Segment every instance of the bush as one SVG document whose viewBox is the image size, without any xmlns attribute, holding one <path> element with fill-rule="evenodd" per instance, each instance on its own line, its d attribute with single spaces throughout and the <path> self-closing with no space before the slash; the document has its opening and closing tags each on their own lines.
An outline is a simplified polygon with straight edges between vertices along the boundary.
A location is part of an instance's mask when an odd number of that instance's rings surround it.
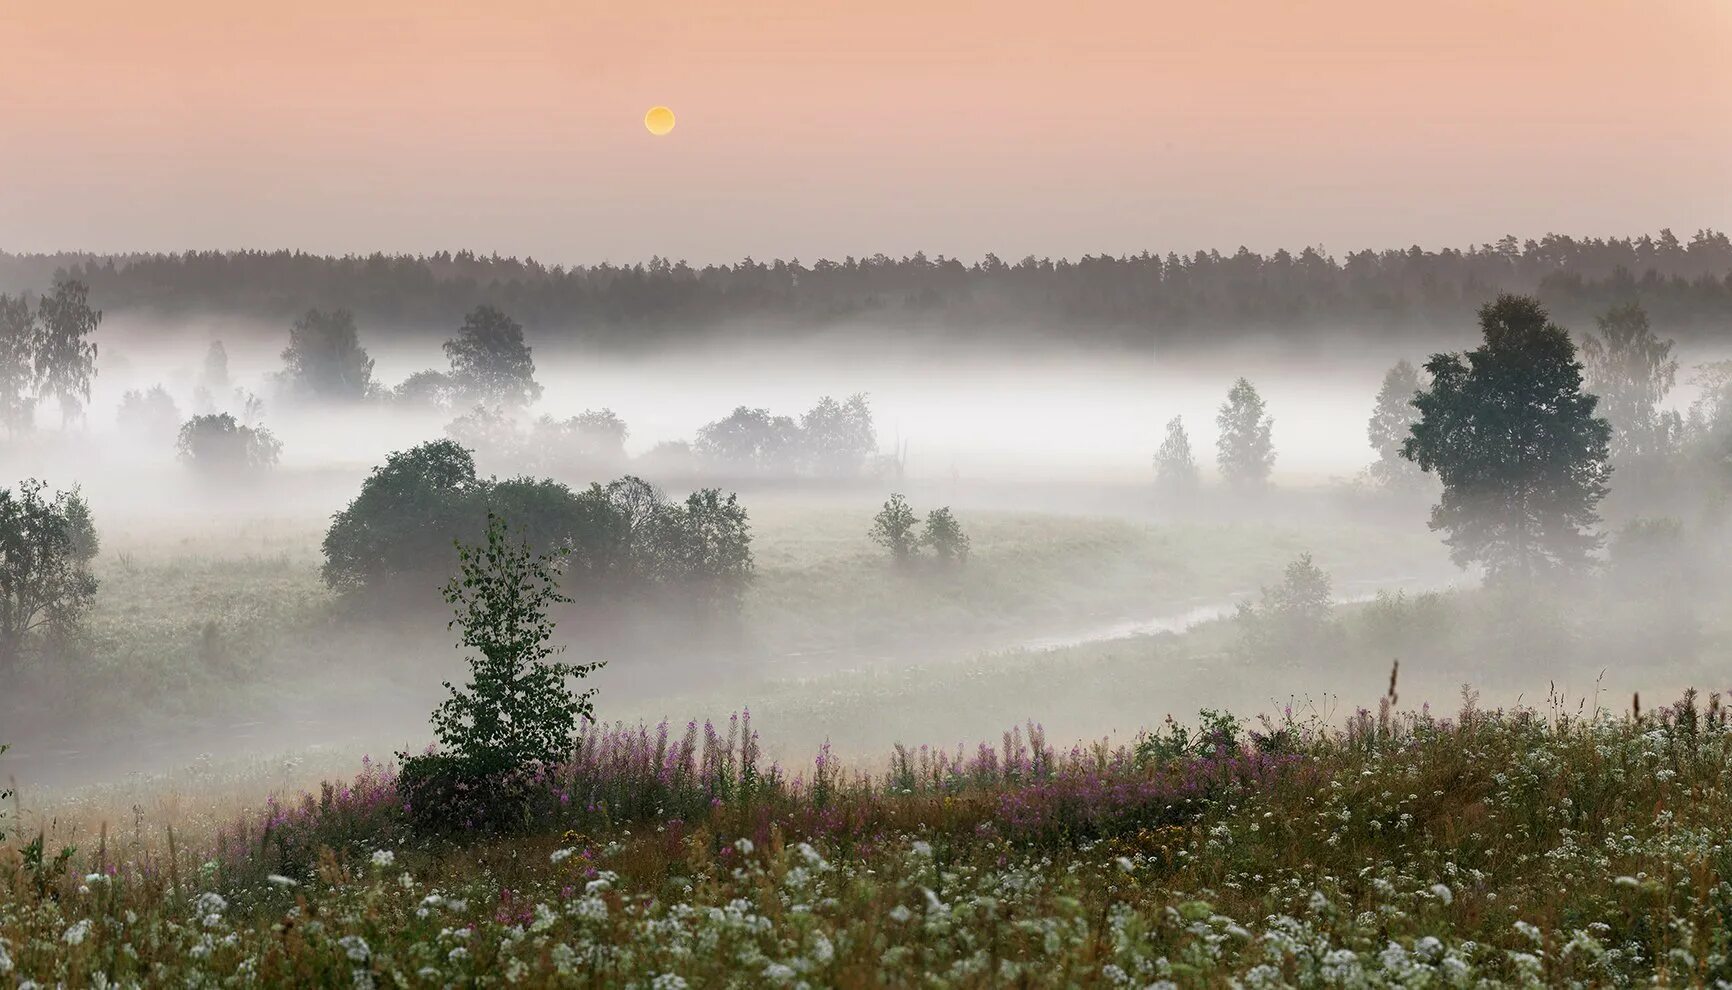
<svg viewBox="0 0 1732 990">
<path fill-rule="evenodd" d="M 92 605 L 99 583 L 88 571 L 99 546 L 87 505 L 76 490 L 57 493 L 51 501 L 41 497 L 46 485 L 33 479 L 22 482 L 16 490 L 0 489 L 0 672 L 17 666 L 33 634 L 40 630 L 63 632 L 73 629 Z"/>
<path fill-rule="evenodd" d="M 512 809 L 524 792 L 528 776 L 568 756 L 579 721 L 591 719 L 593 690 L 576 692 L 569 683 L 599 669 L 601 663 L 567 664 L 552 660 L 561 650 L 549 644 L 555 628 L 548 614 L 553 605 L 572 601 L 558 590 L 556 566 L 570 554 L 567 549 L 536 555 L 527 541 L 511 542 L 503 518 L 489 513 L 485 546 L 458 548 L 460 573 L 449 581 L 443 594 L 455 611 L 451 625 L 460 631 L 459 646 L 469 648 L 470 681 L 461 689 L 445 683 L 449 696 L 432 714 L 435 733 L 445 752 L 403 757 L 403 793 L 421 823 L 438 831 L 458 823 L 453 816 L 465 816 L 461 824 L 504 828 L 524 815 Z"/>
<path fill-rule="evenodd" d="M 1281 584 L 1263 588 L 1259 604 L 1241 603 L 1237 613 L 1247 654 L 1257 657 L 1296 656 L 1315 657 L 1339 643 L 1339 628 L 1334 619 L 1329 575 L 1314 564 L 1310 553 L 1303 553 L 1287 566 Z"/>
<path fill-rule="evenodd" d="M 969 539 L 948 506 L 929 511 L 920 543 L 931 548 L 939 561 L 946 564 L 959 564 L 966 561 L 970 545 Z"/>
<path fill-rule="evenodd" d="M 228 413 L 195 416 L 181 426 L 177 441 L 177 448 L 181 458 L 197 469 L 212 474 L 238 475 L 259 472 L 273 467 L 278 461 L 282 445 L 269 430 L 240 424 Z"/>
<path fill-rule="evenodd" d="M 917 517 L 901 493 L 893 493 L 873 520 L 873 527 L 867 532 L 871 539 L 890 553 L 893 560 L 899 564 L 907 564 L 912 560 L 919 545 L 919 538 L 917 532 Z"/>
</svg>

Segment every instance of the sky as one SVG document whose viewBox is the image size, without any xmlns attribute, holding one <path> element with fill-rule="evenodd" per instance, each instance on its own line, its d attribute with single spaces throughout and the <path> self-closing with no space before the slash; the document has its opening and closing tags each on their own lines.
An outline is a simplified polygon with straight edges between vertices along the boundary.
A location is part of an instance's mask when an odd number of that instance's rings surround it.
<svg viewBox="0 0 1732 990">
<path fill-rule="evenodd" d="M 444 0 L 0 1 L 0 249 L 15 251 L 292 248 L 325 253 L 495 251 L 564 264 L 637 261 L 656 255 L 692 261 L 914 253 L 1007 258 L 1218 248 L 1456 246 L 1555 232 L 1602 236 L 1732 225 L 1732 0 L 1214 0 L 919 2 Z M 661 103 L 679 118 L 666 138 L 645 131 L 643 112 Z"/>
</svg>

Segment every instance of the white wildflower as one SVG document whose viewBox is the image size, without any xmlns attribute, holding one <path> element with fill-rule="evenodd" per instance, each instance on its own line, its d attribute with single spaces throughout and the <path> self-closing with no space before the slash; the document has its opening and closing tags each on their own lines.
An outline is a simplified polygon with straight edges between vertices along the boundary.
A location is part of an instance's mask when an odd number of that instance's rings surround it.
<svg viewBox="0 0 1732 990">
<path fill-rule="evenodd" d="M 374 867 L 381 869 L 390 868 L 395 862 L 395 853 L 389 850 L 378 850 L 373 853 L 371 857 L 371 862 Z"/>
<path fill-rule="evenodd" d="M 370 957 L 370 948 L 365 940 L 360 935 L 347 935 L 338 940 L 338 945 L 343 948 L 349 959 L 356 962 L 366 962 Z"/>
</svg>

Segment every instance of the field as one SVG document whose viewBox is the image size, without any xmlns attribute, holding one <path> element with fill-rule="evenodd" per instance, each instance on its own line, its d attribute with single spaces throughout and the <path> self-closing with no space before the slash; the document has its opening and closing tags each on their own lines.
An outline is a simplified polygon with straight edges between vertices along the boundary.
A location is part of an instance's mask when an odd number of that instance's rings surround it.
<svg viewBox="0 0 1732 990">
<path fill-rule="evenodd" d="M 573 761 L 544 778 L 530 831 L 510 840 L 412 840 L 387 767 L 299 802 L 182 808 L 178 833 L 141 819 L 81 831 L 74 848 L 34 847 L 8 855 L 0 913 L 0 975 L 56 985 L 633 986 L 1403 986 L 1712 984 L 1732 977 L 1731 735 L 1719 698 L 1641 714 L 1465 707 L 1448 720 L 1384 705 L 1337 723 L 1287 712 L 1250 729 L 1218 718 L 1190 732 L 1169 727 L 1130 746 L 1055 749 L 1036 732 L 962 752 L 897 752 L 884 770 L 863 774 L 824 757 L 793 772 L 759 764 L 749 725 L 671 738 L 652 729 L 591 733 Z"/>
</svg>

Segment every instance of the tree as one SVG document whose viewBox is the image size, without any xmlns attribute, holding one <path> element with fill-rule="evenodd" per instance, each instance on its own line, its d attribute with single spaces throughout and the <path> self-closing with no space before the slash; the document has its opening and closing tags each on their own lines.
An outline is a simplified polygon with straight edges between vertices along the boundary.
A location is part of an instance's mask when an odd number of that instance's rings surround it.
<svg viewBox="0 0 1732 990">
<path fill-rule="evenodd" d="M 796 467 L 803 439 L 798 425 L 790 416 L 772 416 L 767 409 L 739 406 L 726 418 L 710 423 L 699 429 L 694 450 L 698 457 L 714 465 L 734 470 L 791 471 Z"/>
<path fill-rule="evenodd" d="M 241 425 L 230 413 L 195 415 L 181 426 L 177 440 L 177 448 L 181 458 L 196 469 L 213 475 L 238 476 L 260 472 L 276 466 L 283 444 L 266 428 Z"/>
<path fill-rule="evenodd" d="M 146 391 L 129 390 L 123 394 L 117 415 L 118 424 L 123 431 L 143 440 L 166 445 L 169 439 L 176 436 L 182 422 L 180 412 L 172 397 L 162 385 L 158 384 Z"/>
<path fill-rule="evenodd" d="M 34 358 L 35 372 L 44 396 L 56 396 L 62 409 L 62 425 L 82 415 L 83 403 L 88 401 L 97 355 L 97 345 L 88 339 L 101 323 L 102 313 L 88 305 L 88 289 L 82 282 L 62 277 L 55 280 L 53 291 L 39 301 L 39 330 Z"/>
<path fill-rule="evenodd" d="M 1242 492 L 1259 491 L 1267 485 L 1275 457 L 1271 438 L 1272 420 L 1265 412 L 1265 404 L 1253 385 L 1244 377 L 1235 381 L 1218 413 L 1217 463 L 1220 474 L 1229 487 Z"/>
<path fill-rule="evenodd" d="M 543 388 L 534 381 L 535 368 L 530 348 L 524 343 L 523 327 L 495 307 L 482 304 L 469 313 L 457 336 L 442 345 L 451 363 L 451 379 L 466 401 L 491 404 L 511 409 L 526 407 L 540 397 Z"/>
<path fill-rule="evenodd" d="M 1157 492 L 1164 498 L 1173 501 L 1184 501 L 1194 496 L 1200 488 L 1199 472 L 1181 416 L 1176 416 L 1166 424 L 1165 439 L 1155 455 L 1156 481 Z"/>
<path fill-rule="evenodd" d="M 1412 400 L 1422 387 L 1420 373 L 1408 360 L 1402 359 L 1387 372 L 1376 398 L 1376 404 L 1367 428 L 1367 436 L 1377 457 L 1368 470 L 1376 485 L 1392 491 L 1412 489 L 1424 475 L 1415 464 L 1402 456 L 1402 446 L 1420 415 Z"/>
<path fill-rule="evenodd" d="M 970 547 L 970 541 L 949 507 L 945 506 L 931 511 L 927 515 L 920 541 L 921 545 L 930 547 L 939 561 L 946 564 L 960 564 L 966 562 Z"/>
<path fill-rule="evenodd" d="M 1627 466 L 1642 458 L 1672 453 L 1681 432 L 1681 418 L 1675 413 L 1664 412 L 1659 407 L 1675 384 L 1678 362 L 1670 357 L 1674 342 L 1660 340 L 1650 327 L 1648 316 L 1638 303 L 1614 307 L 1596 319 L 1600 335 L 1585 334 L 1581 346 L 1586 388 L 1600 398 L 1598 408 L 1613 428 L 1609 448 L 1614 465 Z"/>
<path fill-rule="evenodd" d="M 800 424 L 802 444 L 807 464 L 817 474 L 835 477 L 850 477 L 858 473 L 864 463 L 877 449 L 877 435 L 867 395 L 857 392 L 842 403 L 828 396 L 823 396 L 813 408 L 802 416 Z"/>
<path fill-rule="evenodd" d="M 665 542 L 657 555 L 675 564 L 674 580 L 685 584 L 708 606 L 727 605 L 737 607 L 754 570 L 749 520 L 745 509 L 732 493 L 724 495 L 715 487 L 694 491 L 675 511 L 661 513 L 657 537 Z"/>
<path fill-rule="evenodd" d="M 1333 618 L 1332 587 L 1329 575 L 1314 563 L 1312 555 L 1307 551 L 1288 564 L 1278 585 L 1261 589 L 1261 599 L 1256 605 L 1246 602 L 1238 605 L 1237 616 L 1250 653 L 1261 657 L 1289 655 L 1316 656 L 1332 645 L 1337 631 Z"/>
<path fill-rule="evenodd" d="M 0 295 L 0 422 L 4 423 L 10 439 L 30 430 L 34 422 L 36 381 L 35 354 L 38 343 L 38 329 L 34 313 L 23 298 Z"/>
<path fill-rule="evenodd" d="M 1431 529 L 1445 531 L 1452 558 L 1460 565 L 1483 563 L 1492 579 L 1528 580 L 1547 570 L 1576 570 L 1586 565 L 1589 553 L 1599 547 L 1597 505 L 1607 492 L 1609 423 L 1594 415 L 1597 398 L 1582 391 L 1582 368 L 1567 332 L 1553 322 L 1536 299 L 1505 294 L 1480 309 L 1484 345 L 1464 354 L 1436 354 L 1425 366 L 1433 382 L 1413 399 L 1421 415 L 1403 446 L 1403 455 L 1440 476 L 1444 494 L 1431 513 Z"/>
<path fill-rule="evenodd" d="M 902 494 L 893 493 L 876 516 L 868 535 L 873 541 L 887 550 L 897 564 L 907 564 L 912 560 L 918 547 L 917 518 Z"/>
<path fill-rule="evenodd" d="M 88 508 L 77 490 L 57 493 L 51 501 L 43 499 L 44 483 L 33 479 L 22 482 L 16 490 L 0 489 L 0 670 L 16 669 L 32 633 L 40 629 L 65 631 L 75 626 L 92 605 L 99 585 L 88 569 L 97 552 L 98 542 Z"/>
<path fill-rule="evenodd" d="M 513 456 L 518 453 L 521 439 L 517 422 L 503 406 L 476 405 L 472 410 L 454 419 L 443 428 L 446 435 L 466 448 L 496 455 Z"/>
<path fill-rule="evenodd" d="M 230 386 L 230 378 L 226 348 L 221 340 L 213 340 L 207 349 L 198 385 L 212 394 L 227 390 Z"/>
<path fill-rule="evenodd" d="M 304 397 L 323 400 L 359 400 L 367 397 L 373 390 L 372 374 L 374 362 L 360 344 L 354 318 L 348 310 L 338 309 L 327 313 L 317 309 L 310 309 L 291 326 L 289 345 L 281 354 L 286 366 L 279 377 L 290 389 Z"/>
<path fill-rule="evenodd" d="M 481 487 L 472 453 L 454 440 L 438 440 L 390 454 L 385 463 L 372 471 L 356 497 L 334 517 L 321 546 L 326 559 L 321 572 L 327 585 L 341 592 L 356 592 L 436 576 L 441 581 L 449 571 L 452 540 L 467 535 L 466 520 L 471 496 Z"/>
<path fill-rule="evenodd" d="M 449 410 L 456 399 L 457 386 L 449 374 L 432 369 L 413 372 L 393 389 L 393 398 L 398 402 L 408 406 L 441 411 Z"/>
</svg>

